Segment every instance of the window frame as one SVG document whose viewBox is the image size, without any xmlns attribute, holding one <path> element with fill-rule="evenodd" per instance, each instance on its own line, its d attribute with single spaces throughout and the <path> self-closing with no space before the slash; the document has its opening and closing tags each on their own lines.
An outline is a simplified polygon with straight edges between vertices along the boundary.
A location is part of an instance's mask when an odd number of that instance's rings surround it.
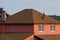
<svg viewBox="0 0 60 40">
<path fill-rule="evenodd" d="M 51 32 L 55 32 L 56 28 L 55 30 L 55 25 L 53 24 L 50 25 L 50 30 Z"/>
<path fill-rule="evenodd" d="M 42 24 L 40 24 L 38 28 L 39 30 L 39 32 L 43 32 L 44 30 L 44 25 Z"/>
</svg>

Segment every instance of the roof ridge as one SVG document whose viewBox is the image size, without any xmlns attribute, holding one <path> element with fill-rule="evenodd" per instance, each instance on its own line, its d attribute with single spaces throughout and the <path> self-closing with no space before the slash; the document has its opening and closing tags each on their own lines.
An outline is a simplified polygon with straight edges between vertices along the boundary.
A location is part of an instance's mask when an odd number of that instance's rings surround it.
<svg viewBox="0 0 60 40">
<path fill-rule="evenodd" d="M 7 22 L 14 23 L 60 23 L 60 22 L 57 21 L 59 20 L 52 19 L 54 18 L 48 17 L 48 16 L 44 14 L 44 20 L 42 19 L 43 15 L 43 13 L 35 10 L 33 9 L 25 9 L 21 11 L 20 11 L 13 15 L 8 18 L 7 17 Z"/>
</svg>

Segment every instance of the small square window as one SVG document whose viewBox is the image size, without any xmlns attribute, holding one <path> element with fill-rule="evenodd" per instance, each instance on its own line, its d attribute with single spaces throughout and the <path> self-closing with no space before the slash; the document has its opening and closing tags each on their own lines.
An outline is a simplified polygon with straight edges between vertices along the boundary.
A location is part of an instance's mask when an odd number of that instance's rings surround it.
<svg viewBox="0 0 60 40">
<path fill-rule="evenodd" d="M 42 32 L 44 31 L 44 26 L 43 25 L 39 25 L 39 31 Z"/>
</svg>

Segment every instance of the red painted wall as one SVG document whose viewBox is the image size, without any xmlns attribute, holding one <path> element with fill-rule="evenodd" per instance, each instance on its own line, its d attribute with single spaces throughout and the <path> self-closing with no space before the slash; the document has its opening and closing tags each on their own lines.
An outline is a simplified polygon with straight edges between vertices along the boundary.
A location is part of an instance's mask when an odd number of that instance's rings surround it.
<svg viewBox="0 0 60 40">
<path fill-rule="evenodd" d="M 6 24 L 3 28 L 3 25 L 0 25 L 0 32 L 5 32 L 3 31 L 8 32 L 33 32 L 33 25 L 21 25 L 15 24 L 17 25 L 11 24 L 7 25 Z"/>
<path fill-rule="evenodd" d="M 2 32 L 2 25 L 0 25 L 0 32 Z"/>
</svg>

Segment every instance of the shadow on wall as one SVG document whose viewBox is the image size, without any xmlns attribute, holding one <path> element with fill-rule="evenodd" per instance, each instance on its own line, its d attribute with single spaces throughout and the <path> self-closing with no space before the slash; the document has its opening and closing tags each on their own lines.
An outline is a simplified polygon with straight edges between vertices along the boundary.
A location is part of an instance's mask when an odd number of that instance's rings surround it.
<svg viewBox="0 0 60 40">
<path fill-rule="evenodd" d="M 34 40 L 43 40 L 43 39 L 36 36 L 34 36 Z"/>
</svg>

